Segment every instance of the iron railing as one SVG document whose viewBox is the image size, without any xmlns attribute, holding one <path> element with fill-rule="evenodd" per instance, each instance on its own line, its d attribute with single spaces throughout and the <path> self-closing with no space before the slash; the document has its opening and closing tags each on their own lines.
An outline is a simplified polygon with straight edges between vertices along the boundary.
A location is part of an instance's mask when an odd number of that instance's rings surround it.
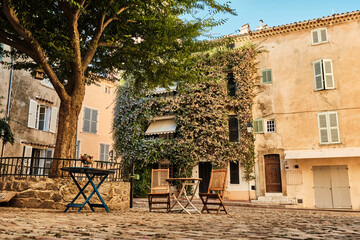
<svg viewBox="0 0 360 240">
<path fill-rule="evenodd" d="M 10 177 L 23 178 L 31 176 L 42 177 L 49 177 L 50 173 L 50 168 L 53 161 L 60 161 L 60 168 L 65 167 L 84 167 L 84 164 L 78 159 L 66 159 L 54 158 L 32 157 L 4 157 L 0 159 L 0 177 Z M 110 174 L 107 180 L 110 181 L 121 181 L 121 174 L 120 163 L 116 162 L 104 161 L 95 161 L 90 167 L 109 170 L 113 170 L 116 172 L 114 174 Z M 61 172 L 60 176 L 56 177 L 66 178 L 71 176 L 65 172 Z"/>
</svg>

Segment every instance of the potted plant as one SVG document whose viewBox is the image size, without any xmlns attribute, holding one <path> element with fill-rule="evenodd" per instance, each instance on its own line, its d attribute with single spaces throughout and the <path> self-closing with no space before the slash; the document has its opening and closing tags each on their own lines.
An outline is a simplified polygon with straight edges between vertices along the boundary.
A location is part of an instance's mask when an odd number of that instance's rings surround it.
<svg viewBox="0 0 360 240">
<path fill-rule="evenodd" d="M 93 156 L 92 156 L 88 154 L 84 154 L 80 156 L 80 159 L 84 166 L 87 167 L 93 163 Z"/>
</svg>

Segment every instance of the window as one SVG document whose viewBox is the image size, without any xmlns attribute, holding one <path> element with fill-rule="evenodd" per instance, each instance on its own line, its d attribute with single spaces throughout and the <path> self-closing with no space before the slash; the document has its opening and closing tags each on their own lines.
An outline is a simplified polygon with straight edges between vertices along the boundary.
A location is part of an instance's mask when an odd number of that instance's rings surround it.
<svg viewBox="0 0 360 240">
<path fill-rule="evenodd" d="M 25 146 L 24 149 L 24 154 L 23 152 L 24 157 L 30 157 L 32 158 L 28 161 L 24 161 L 23 164 L 24 169 L 27 169 L 27 173 L 31 175 L 49 175 L 53 156 L 53 149 L 43 149 L 33 148 L 30 146 Z"/>
<path fill-rule="evenodd" d="M 83 126 L 82 131 L 83 129 L 83 132 L 93 133 L 96 134 L 97 132 L 97 124 L 98 112 L 97 110 L 84 107 Z"/>
<path fill-rule="evenodd" d="M 227 79 L 228 82 L 227 83 L 228 92 L 229 96 L 236 96 L 236 90 L 237 90 L 233 72 L 232 72 L 228 74 Z"/>
<path fill-rule="evenodd" d="M 100 144 L 100 161 L 109 161 L 109 151 L 110 145 L 106 144 Z"/>
<path fill-rule="evenodd" d="M 57 111 L 58 111 L 56 107 L 51 107 L 47 105 L 40 104 L 34 100 L 30 99 L 29 107 L 28 120 L 28 127 L 44 131 L 47 131 L 55 133 L 56 129 L 57 119 Z"/>
<path fill-rule="evenodd" d="M 325 28 L 321 28 L 317 29 L 311 31 L 312 44 L 314 45 L 326 42 L 328 42 L 327 31 L 327 29 Z"/>
<path fill-rule="evenodd" d="M 238 184 L 240 183 L 239 170 L 239 162 L 237 161 L 235 162 L 230 162 L 230 183 L 233 184 Z"/>
<path fill-rule="evenodd" d="M 229 141 L 232 142 L 238 142 L 239 140 L 238 122 L 238 120 L 236 116 L 229 116 Z"/>
<path fill-rule="evenodd" d="M 105 86 L 104 91 L 105 93 L 110 94 L 111 92 L 111 87 L 107 86 Z"/>
<path fill-rule="evenodd" d="M 331 144 L 340 143 L 339 129 L 338 124 L 338 119 L 337 112 L 324 112 L 322 113 L 318 113 L 318 120 L 319 132 L 320 144 Z"/>
<path fill-rule="evenodd" d="M 315 88 L 316 91 L 328 89 L 334 89 L 334 81 L 332 64 L 332 60 L 326 59 L 322 59 L 314 62 L 313 63 L 314 78 Z"/>
<path fill-rule="evenodd" d="M 264 133 L 263 120 L 264 119 L 256 119 L 258 120 L 254 120 L 254 125 L 253 123 L 254 129 L 254 133 Z"/>
<path fill-rule="evenodd" d="M 3 59 L 4 49 L 4 44 L 2 43 L 0 43 L 0 63 Z"/>
<path fill-rule="evenodd" d="M 265 84 L 272 83 L 272 70 L 270 69 L 265 69 L 263 70 L 262 71 L 262 84 Z"/>
<path fill-rule="evenodd" d="M 271 133 L 269 132 L 275 132 L 275 120 L 268 120 L 267 123 L 267 132 Z"/>
</svg>

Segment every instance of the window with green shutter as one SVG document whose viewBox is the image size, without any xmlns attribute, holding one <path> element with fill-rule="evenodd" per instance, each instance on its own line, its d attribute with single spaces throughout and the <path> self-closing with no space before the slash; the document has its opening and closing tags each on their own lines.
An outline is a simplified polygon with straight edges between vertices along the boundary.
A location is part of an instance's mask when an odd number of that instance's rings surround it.
<svg viewBox="0 0 360 240">
<path fill-rule="evenodd" d="M 264 133 L 263 119 L 256 119 L 258 120 L 254 120 L 253 129 L 254 127 L 254 133 Z"/>
<path fill-rule="evenodd" d="M 340 143 L 339 129 L 338 124 L 338 117 L 337 112 L 324 112 L 322 113 L 318 113 L 318 118 L 319 136 L 320 144 L 333 144 Z"/>
<path fill-rule="evenodd" d="M 262 70 L 262 84 L 265 84 L 272 83 L 272 69 L 266 69 Z"/>
<path fill-rule="evenodd" d="M 328 59 L 322 59 L 313 62 L 314 82 L 315 86 L 315 90 L 318 91 L 328 89 L 334 89 L 335 87 L 333 73 L 332 60 Z"/>
</svg>

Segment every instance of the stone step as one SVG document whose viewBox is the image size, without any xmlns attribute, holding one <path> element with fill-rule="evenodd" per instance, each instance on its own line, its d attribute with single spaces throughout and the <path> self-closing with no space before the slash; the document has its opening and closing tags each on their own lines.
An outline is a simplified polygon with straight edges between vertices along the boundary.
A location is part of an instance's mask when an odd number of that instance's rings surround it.
<svg viewBox="0 0 360 240">
<path fill-rule="evenodd" d="M 294 205 L 295 203 L 295 199 L 290 199 L 286 196 L 259 196 L 257 200 L 253 200 L 250 202 L 255 203 L 272 204 L 283 204 Z"/>
</svg>

